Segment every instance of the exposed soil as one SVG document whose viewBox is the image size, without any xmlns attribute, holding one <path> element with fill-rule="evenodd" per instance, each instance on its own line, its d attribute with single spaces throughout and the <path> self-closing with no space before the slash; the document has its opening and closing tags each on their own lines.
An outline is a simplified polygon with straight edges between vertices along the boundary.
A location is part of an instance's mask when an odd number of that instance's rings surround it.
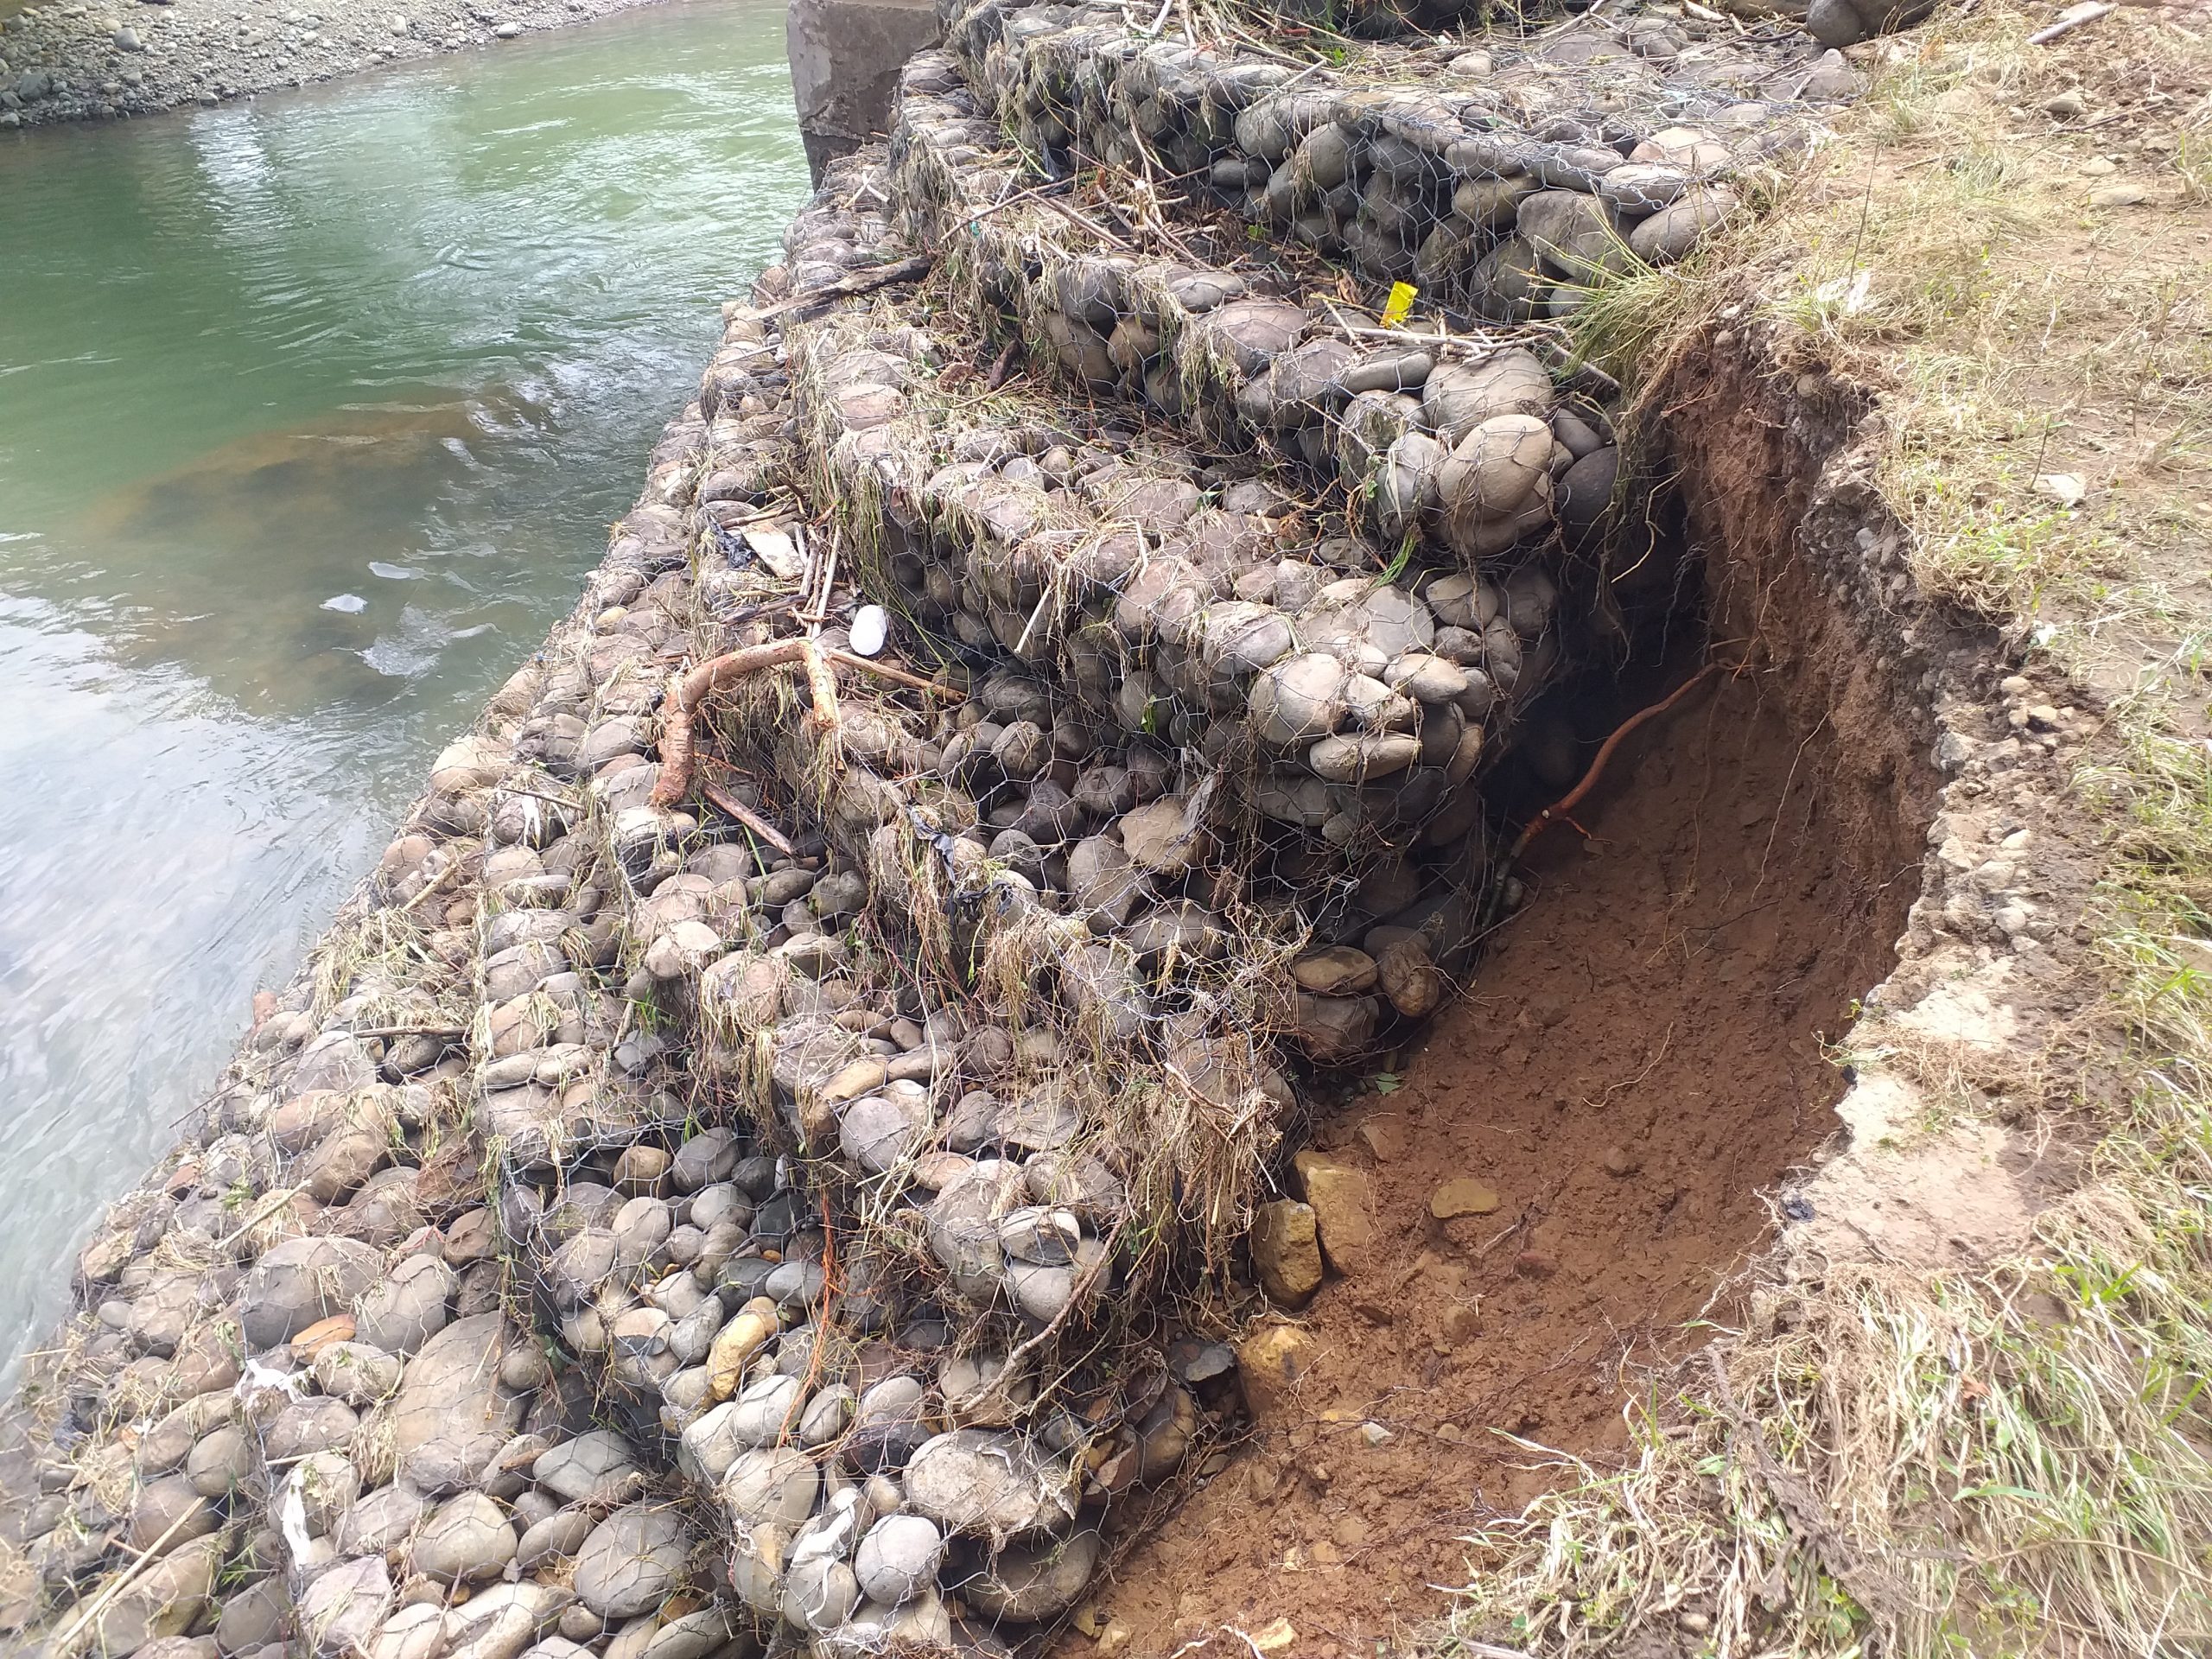
<svg viewBox="0 0 2212 1659">
<path fill-rule="evenodd" d="M 1591 840 L 1562 828 L 1535 845 L 1529 863 L 1534 895 L 1390 1094 L 1364 1093 L 1318 1129 L 1318 1144 L 1369 1166 L 1381 1248 L 1374 1270 L 1331 1280 L 1304 1316 L 1319 1350 L 1295 1412 L 1262 1421 L 1255 1443 L 1130 1558 L 1096 1600 L 1131 1630 L 1130 1654 L 1162 1655 L 1210 1631 L 1290 1619 L 1299 1656 L 1370 1654 L 1444 1611 L 1440 1589 L 1468 1578 L 1467 1535 L 1492 1513 L 1518 1510 L 1553 1477 L 1544 1459 L 1507 1436 L 1599 1459 L 1621 1446 L 1624 1367 L 1682 1351 L 1682 1331 L 1773 1223 L 1779 1185 L 1832 1130 L 1845 1080 L 1821 1049 L 1850 1020 L 1853 999 L 1883 977 L 1916 883 L 1853 856 L 1824 799 L 1823 744 L 1802 741 L 1750 679 L 1722 683 L 1631 736 L 1579 819 Z M 1472 1178 L 1496 1191 L 1496 1211 L 1438 1223 L 1430 1197 L 1455 1178 Z"/>
</svg>

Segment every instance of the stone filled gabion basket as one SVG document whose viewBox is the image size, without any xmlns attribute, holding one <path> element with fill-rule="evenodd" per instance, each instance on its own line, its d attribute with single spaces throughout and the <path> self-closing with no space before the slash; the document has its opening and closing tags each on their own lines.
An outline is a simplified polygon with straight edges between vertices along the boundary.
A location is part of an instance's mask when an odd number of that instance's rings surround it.
<svg viewBox="0 0 2212 1659">
<path fill-rule="evenodd" d="M 1567 354 L 1558 321 L 1610 272 L 1679 257 L 1746 201 L 1745 179 L 1805 130 L 1790 100 L 1847 88 L 1801 40 L 1720 37 L 1635 13 L 1467 51 L 1375 47 L 1327 71 L 1146 36 L 1115 10 L 988 3 L 950 9 L 947 48 L 909 66 L 889 147 L 837 166 L 724 338 L 573 614 L 433 768 L 429 789 L 297 982 L 257 1005 L 255 1030 L 165 1171 L 118 1206 L 79 1259 L 77 1315 L 9 1409 L 0 1458 L 0 1620 L 28 1651 L 181 1659 L 490 1659 L 1007 1651 L 1079 1604 L 1105 1558 L 1239 1410 L 1230 1353 L 1176 1326 L 1166 1294 L 1228 1266 L 1298 1108 L 1293 1077 L 1401 1041 L 1440 1001 L 1499 893 L 1483 789 L 1524 737 L 1530 701 L 1605 645 L 1619 610 L 1667 573 L 1626 488 L 1608 385 Z M 1403 279 L 1423 297 L 1404 328 L 1358 320 L 1344 295 Z M 1001 340 L 1028 343 L 1028 378 L 983 372 Z"/>
</svg>

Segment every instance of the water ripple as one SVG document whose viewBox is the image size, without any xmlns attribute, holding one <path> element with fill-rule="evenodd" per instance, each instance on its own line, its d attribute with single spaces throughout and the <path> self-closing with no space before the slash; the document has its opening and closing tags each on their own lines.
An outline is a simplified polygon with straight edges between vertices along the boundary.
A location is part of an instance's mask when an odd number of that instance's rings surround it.
<svg viewBox="0 0 2212 1659">
<path fill-rule="evenodd" d="M 59 1311 L 66 1262 L 99 1205 L 131 1181 L 212 1082 L 260 984 L 279 982 L 385 838 L 432 753 L 572 599 L 662 422 L 682 404 L 718 328 L 717 306 L 766 262 L 806 185 L 782 62 L 782 10 L 763 0 L 696 0 L 328 88 L 142 122 L 0 137 L 0 669 L 10 689 L 0 762 L 16 787 L 0 793 L 0 1089 L 11 1130 L 0 1169 L 0 1362 Z"/>
</svg>

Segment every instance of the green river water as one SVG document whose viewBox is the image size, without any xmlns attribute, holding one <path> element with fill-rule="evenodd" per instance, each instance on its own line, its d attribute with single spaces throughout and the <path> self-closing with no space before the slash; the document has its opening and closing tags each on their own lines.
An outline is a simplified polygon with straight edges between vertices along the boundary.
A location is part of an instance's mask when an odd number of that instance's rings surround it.
<svg viewBox="0 0 2212 1659">
<path fill-rule="evenodd" d="M 613 520 L 634 496 L 659 425 L 685 401 L 719 333 L 718 307 L 766 263 L 807 186 L 784 62 L 781 7 L 755 0 L 680 0 L 563 32 L 306 92 L 124 124 L 0 135 L 0 1363 L 17 1356 L 64 1306 L 67 1266 L 92 1218 L 156 1156 L 241 1035 L 255 988 L 280 983 L 388 837 L 435 753 L 569 606 Z"/>
</svg>

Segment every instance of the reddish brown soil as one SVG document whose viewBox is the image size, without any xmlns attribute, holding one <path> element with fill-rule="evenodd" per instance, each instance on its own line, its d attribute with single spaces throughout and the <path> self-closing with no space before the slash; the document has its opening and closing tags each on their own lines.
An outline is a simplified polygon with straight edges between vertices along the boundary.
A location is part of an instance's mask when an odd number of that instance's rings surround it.
<svg viewBox="0 0 2212 1659">
<path fill-rule="evenodd" d="M 1531 850 L 1533 898 L 1389 1095 L 1364 1093 L 1319 1129 L 1319 1143 L 1369 1165 L 1385 1266 L 1357 1278 L 1332 1278 L 1303 1315 L 1319 1351 L 1296 1408 L 1261 1424 L 1256 1440 L 1123 1564 L 1096 1599 L 1132 1631 L 1126 1654 L 1152 1659 L 1213 1631 L 1209 1650 L 1240 1656 L 1249 1649 L 1220 1628 L 1291 1621 L 1295 1659 L 1376 1655 L 1445 1611 L 1444 1587 L 1468 1580 L 1467 1534 L 1491 1516 L 1519 1509 L 1551 1476 L 1507 1433 L 1601 1459 L 1621 1446 L 1624 1368 L 1681 1352 L 1694 1338 L 1681 1330 L 1770 1228 L 1776 1187 L 1833 1128 L 1842 1082 L 1821 1043 L 1845 1028 L 1850 1001 L 1886 972 L 1913 882 L 1855 864 L 1823 799 L 1821 745 L 1802 743 L 1749 683 L 1722 684 L 1631 737 L 1578 819 L 1594 840 L 1560 829 Z M 1440 1183 L 1465 1175 L 1496 1189 L 1496 1212 L 1439 1224 L 1427 1207 Z M 1071 1635 L 1060 1650 L 1078 1659 L 1092 1643 Z M 1391 1436 L 1370 1445 L 1364 1423 Z"/>
</svg>

